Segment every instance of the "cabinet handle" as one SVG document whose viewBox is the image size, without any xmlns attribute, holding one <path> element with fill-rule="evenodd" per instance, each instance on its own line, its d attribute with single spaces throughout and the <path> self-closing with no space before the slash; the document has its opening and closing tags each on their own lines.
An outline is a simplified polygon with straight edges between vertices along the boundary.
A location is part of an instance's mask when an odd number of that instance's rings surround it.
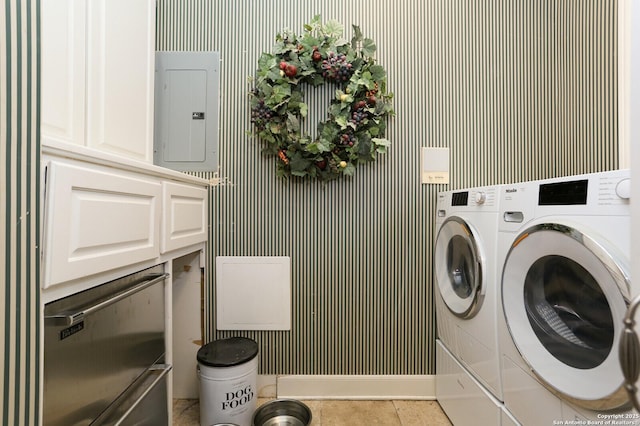
<svg viewBox="0 0 640 426">
<path fill-rule="evenodd" d="M 640 375 L 640 341 L 637 334 L 634 329 L 635 323 L 634 317 L 637 310 L 640 305 L 640 295 L 634 298 L 627 310 L 624 320 L 624 329 L 620 340 L 619 349 L 619 359 L 625 381 L 624 387 L 628 394 L 631 402 L 636 410 L 640 411 L 640 401 L 638 401 L 636 383 Z"/>
<path fill-rule="evenodd" d="M 64 326 L 68 327 L 83 321 L 85 317 L 98 311 L 108 306 L 126 298 L 155 284 L 164 280 L 170 276 L 167 272 L 162 274 L 150 274 L 140 283 L 121 292 L 115 294 L 107 298 L 100 300 L 93 304 L 81 308 L 72 312 L 63 312 L 43 317 L 47 321 L 51 321 L 55 325 Z"/>
</svg>

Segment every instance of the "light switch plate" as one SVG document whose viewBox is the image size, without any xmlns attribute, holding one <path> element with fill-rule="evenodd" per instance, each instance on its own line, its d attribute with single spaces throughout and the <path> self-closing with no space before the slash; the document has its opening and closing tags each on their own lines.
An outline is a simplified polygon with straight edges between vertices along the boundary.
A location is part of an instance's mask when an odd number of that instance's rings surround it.
<svg viewBox="0 0 640 426">
<path fill-rule="evenodd" d="M 421 180 L 422 184 L 449 184 L 449 148 L 421 147 Z"/>
</svg>

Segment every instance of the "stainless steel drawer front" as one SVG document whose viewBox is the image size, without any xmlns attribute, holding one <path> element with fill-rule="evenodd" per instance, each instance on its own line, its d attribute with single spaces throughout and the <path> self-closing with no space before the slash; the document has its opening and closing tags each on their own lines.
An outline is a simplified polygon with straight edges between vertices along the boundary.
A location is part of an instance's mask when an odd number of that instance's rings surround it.
<svg viewBox="0 0 640 426">
<path fill-rule="evenodd" d="M 48 304 L 45 307 L 44 374 L 44 403 L 43 424 L 49 426 L 87 425 L 97 418 L 107 407 L 153 364 L 163 361 L 165 346 L 165 320 L 164 279 L 163 268 L 159 266 Z"/>
<path fill-rule="evenodd" d="M 150 368 L 142 375 L 106 410 L 90 426 L 123 426 L 127 425 L 144 426 L 158 426 L 169 425 L 167 401 L 168 395 L 166 378 L 172 366 L 162 364 L 156 364 Z"/>
</svg>

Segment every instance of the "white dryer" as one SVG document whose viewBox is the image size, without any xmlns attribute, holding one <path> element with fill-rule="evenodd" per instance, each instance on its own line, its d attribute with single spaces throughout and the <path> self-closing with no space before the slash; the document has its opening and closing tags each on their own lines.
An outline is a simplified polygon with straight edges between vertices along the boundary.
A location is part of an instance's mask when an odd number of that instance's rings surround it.
<svg viewBox="0 0 640 426">
<path fill-rule="evenodd" d="M 501 425 L 518 425 L 514 422 L 508 423 L 501 403 L 480 384 L 444 345 L 437 339 L 436 344 L 436 364 L 437 368 L 436 383 L 436 395 L 438 402 L 454 426 Z"/>
<path fill-rule="evenodd" d="M 498 292 L 498 282 L 496 274 L 496 242 L 498 219 L 498 208 L 499 186 L 490 186 L 443 192 L 438 194 L 437 215 L 437 233 L 434 260 L 438 333 L 440 340 L 465 368 L 498 400 L 502 400 L 497 330 Z"/>
<path fill-rule="evenodd" d="M 619 365 L 618 346 L 623 327 L 623 320 L 629 300 L 629 192 L 630 180 L 628 171 L 624 170 L 575 176 L 503 186 L 501 191 L 498 254 L 502 264 L 501 285 L 501 306 L 503 314 L 498 319 L 505 407 L 524 425 L 552 424 L 558 420 L 604 419 L 603 414 L 628 411 L 628 398 L 623 387 L 623 376 Z"/>
</svg>

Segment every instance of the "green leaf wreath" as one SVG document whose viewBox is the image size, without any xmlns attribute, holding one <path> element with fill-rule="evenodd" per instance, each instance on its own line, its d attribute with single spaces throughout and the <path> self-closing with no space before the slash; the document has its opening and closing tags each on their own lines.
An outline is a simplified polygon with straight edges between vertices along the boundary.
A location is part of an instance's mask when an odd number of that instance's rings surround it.
<svg viewBox="0 0 640 426">
<path fill-rule="evenodd" d="M 359 27 L 353 26 L 354 35 L 350 43 L 343 38 L 343 26 L 334 20 L 323 23 L 317 15 L 312 21 L 304 26 L 304 34 L 299 36 L 288 30 L 277 34 L 273 53 L 263 53 L 259 59 L 255 86 L 251 93 L 251 114 L 258 138 L 265 143 L 265 153 L 277 156 L 277 175 L 282 176 L 294 176 L 316 178 L 327 181 L 346 175 L 353 175 L 359 162 L 375 160 L 378 153 L 385 153 L 390 143 L 384 138 L 387 118 L 395 114 L 390 102 L 394 95 L 386 90 L 386 73 L 383 67 L 375 63 L 374 56 L 377 47 L 371 39 L 364 38 Z M 317 137 L 313 139 L 301 131 L 301 121 L 307 117 L 308 107 L 303 98 L 302 85 L 307 84 L 317 87 L 327 82 L 333 83 L 336 87 L 335 96 L 328 109 L 328 119 L 317 124 Z"/>
</svg>

